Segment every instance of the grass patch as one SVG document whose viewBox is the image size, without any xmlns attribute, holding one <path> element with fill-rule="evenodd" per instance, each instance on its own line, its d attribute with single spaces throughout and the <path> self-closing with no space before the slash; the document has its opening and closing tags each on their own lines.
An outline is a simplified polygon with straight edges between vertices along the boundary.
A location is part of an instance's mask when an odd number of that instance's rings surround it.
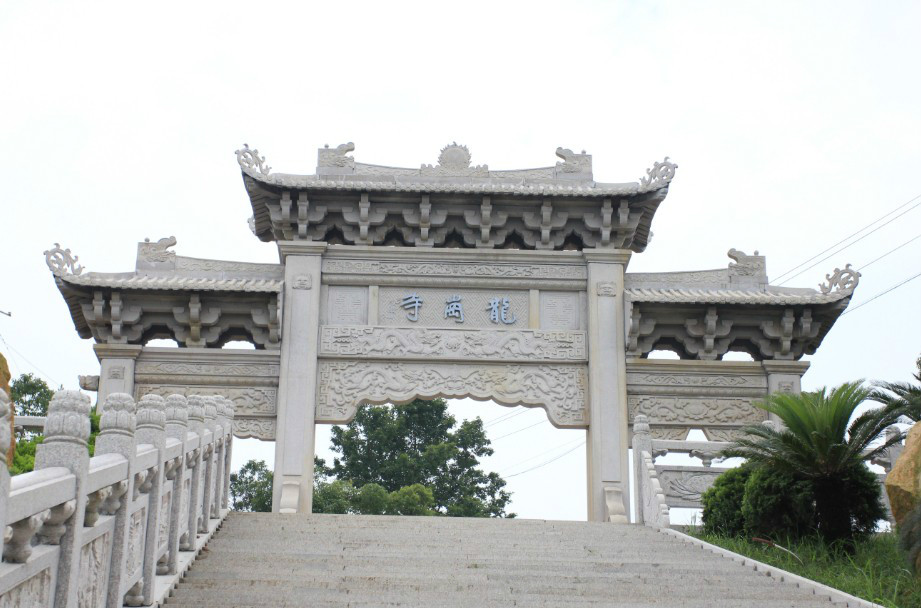
<svg viewBox="0 0 921 608">
<path fill-rule="evenodd" d="M 903 555 L 899 550 L 897 536 L 892 533 L 880 533 L 860 542 L 852 554 L 829 548 L 818 538 L 778 543 L 803 559 L 803 566 L 793 557 L 778 549 L 746 539 L 707 535 L 697 531 L 688 532 L 704 541 L 843 591 L 852 595 L 892 608 L 916 608 L 921 605 L 921 581 L 910 573 Z"/>
</svg>

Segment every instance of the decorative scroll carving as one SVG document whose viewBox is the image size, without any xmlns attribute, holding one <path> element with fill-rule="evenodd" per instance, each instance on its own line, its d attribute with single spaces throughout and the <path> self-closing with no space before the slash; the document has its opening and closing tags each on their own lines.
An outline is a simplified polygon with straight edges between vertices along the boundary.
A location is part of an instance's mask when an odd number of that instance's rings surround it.
<svg viewBox="0 0 921 608">
<path fill-rule="evenodd" d="M 76 500 L 72 499 L 50 509 L 48 517 L 45 520 L 37 535 L 38 543 L 52 545 L 58 545 L 66 530 L 65 522 L 72 516 L 75 511 L 76 505 Z"/>
<path fill-rule="evenodd" d="M 200 375 L 207 376 L 231 376 L 235 377 L 254 376 L 277 378 L 279 374 L 279 366 L 275 364 L 229 364 L 165 362 L 155 362 L 139 360 L 136 365 L 136 374 Z"/>
<path fill-rule="evenodd" d="M 836 268 L 833 273 L 826 275 L 826 283 L 818 285 L 823 294 L 828 294 L 834 291 L 853 291 L 858 284 L 861 274 L 852 268 L 851 264 L 847 264 L 844 269 Z"/>
<path fill-rule="evenodd" d="M 298 290 L 308 290 L 312 288 L 312 279 L 311 275 L 298 275 L 293 281 L 292 288 Z"/>
<path fill-rule="evenodd" d="M 703 425 L 707 423 L 741 425 L 760 422 L 765 419 L 766 413 L 753 405 L 750 399 L 734 398 L 692 398 L 673 396 L 632 396 L 627 397 L 631 420 L 639 413 L 647 416 L 651 424 L 692 424 Z"/>
<path fill-rule="evenodd" d="M 659 189 L 667 186 L 674 177 L 678 165 L 669 161 L 669 157 L 665 157 L 664 161 L 660 162 L 655 162 L 652 168 L 646 170 L 647 176 L 639 179 L 640 191 L 645 192 Z"/>
<path fill-rule="evenodd" d="M 703 431 L 708 440 L 722 442 L 733 442 L 745 436 L 745 433 L 738 429 L 715 428 L 709 427 L 705 427 Z"/>
<path fill-rule="evenodd" d="M 250 149 L 248 144 L 244 143 L 243 149 L 237 150 L 235 152 L 238 164 L 244 169 L 264 176 L 268 176 L 272 168 L 265 164 L 265 157 L 260 157 L 257 149 Z"/>
<path fill-rule="evenodd" d="M 552 423 L 561 427 L 584 427 L 588 422 L 586 403 L 587 369 L 582 365 L 501 365 L 479 366 L 456 364 L 396 363 L 339 361 L 322 361 L 319 365 L 317 420 L 329 422 L 349 421 L 355 415 L 358 405 L 364 402 L 383 403 L 421 398 L 469 396 L 478 399 L 490 399 L 508 405 L 544 406 Z"/>
<path fill-rule="evenodd" d="M 80 570 L 78 596 L 78 608 L 94 608 L 103 605 L 107 587 L 111 533 L 105 533 L 81 547 L 80 556 Z"/>
<path fill-rule="evenodd" d="M 670 507 L 700 508 L 701 504 L 701 495 L 712 485 L 714 481 L 723 471 L 719 469 L 708 471 L 695 470 L 701 467 L 691 468 L 689 471 L 687 467 L 670 467 L 666 465 L 656 467 L 662 485 L 666 500 Z"/>
<path fill-rule="evenodd" d="M 763 388 L 766 386 L 763 377 L 751 375 L 701 375 L 679 374 L 658 374 L 628 373 L 628 384 L 662 386 L 672 386 L 681 387 L 690 386 L 743 387 Z"/>
<path fill-rule="evenodd" d="M 276 439 L 276 418 L 245 418 L 235 417 L 233 421 L 233 431 L 235 436 L 239 438 L 256 438 L 261 440 L 272 441 Z"/>
<path fill-rule="evenodd" d="M 52 272 L 54 276 L 60 277 L 66 274 L 79 275 L 83 272 L 83 267 L 77 264 L 78 256 L 73 256 L 70 249 L 62 249 L 59 243 L 54 243 L 54 248 L 44 251 L 47 266 Z"/>
<path fill-rule="evenodd" d="M 51 573 L 50 568 L 46 568 L 34 576 L 27 579 L 0 596 L 0 608 L 20 608 L 28 606 L 48 606 L 53 590 L 51 586 Z"/>
<path fill-rule="evenodd" d="M 50 515 L 50 510 L 45 510 L 13 523 L 7 529 L 2 558 L 5 562 L 18 563 L 25 563 L 32 554 L 32 538 Z"/>
<path fill-rule="evenodd" d="M 614 283 L 610 282 L 601 282 L 596 285 L 596 292 L 598 296 L 609 297 L 616 297 L 616 288 Z"/>
<path fill-rule="evenodd" d="M 340 260 L 331 259 L 323 261 L 323 274 L 332 274 L 405 275 L 410 276 L 479 277 L 553 279 L 570 279 L 583 280 L 587 278 L 587 271 L 584 266 L 564 265 L 480 264 L 426 262 L 384 262 L 365 260 Z"/>
<path fill-rule="evenodd" d="M 689 341 L 684 344 L 689 352 L 696 353 L 701 360 L 715 360 L 727 352 L 729 344 L 728 336 L 732 327 L 732 321 L 720 320 L 715 306 L 709 306 L 703 319 L 689 319 L 685 321 L 685 329 L 690 336 L 701 339 L 702 348 L 698 348 Z"/>
<path fill-rule="evenodd" d="M 584 332 L 515 330 L 495 331 L 441 329 L 431 328 L 343 327 L 328 326 L 321 328 L 320 355 L 387 357 L 396 358 L 417 357 L 459 359 L 583 360 L 587 357 Z"/>
<path fill-rule="evenodd" d="M 169 540 L 170 512 L 171 500 L 172 492 L 164 492 L 161 498 L 159 514 L 157 537 L 157 547 L 159 551 L 166 548 Z"/>
</svg>

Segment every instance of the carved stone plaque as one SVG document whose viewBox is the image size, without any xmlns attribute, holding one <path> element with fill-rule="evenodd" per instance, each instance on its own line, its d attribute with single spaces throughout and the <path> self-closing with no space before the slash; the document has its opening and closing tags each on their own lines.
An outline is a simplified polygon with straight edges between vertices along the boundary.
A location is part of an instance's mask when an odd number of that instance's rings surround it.
<svg viewBox="0 0 921 608">
<path fill-rule="evenodd" d="M 518 290 L 453 288 L 399 288 L 382 286 L 379 291 L 379 321 L 380 325 L 395 326 L 453 327 L 459 328 L 474 327 L 482 328 L 487 327 L 502 329 L 527 329 L 529 322 L 529 291 Z M 508 307 L 504 315 L 504 323 L 502 317 L 495 322 L 491 315 L 491 302 L 497 298 L 501 301 L 508 297 Z M 459 296 L 463 315 L 463 322 L 459 323 L 456 316 L 445 316 L 446 306 L 454 300 L 454 296 Z M 412 321 L 413 311 L 401 306 L 407 296 L 416 294 L 422 301 L 415 316 L 418 320 Z"/>
<path fill-rule="evenodd" d="M 327 313 L 328 325 L 366 325 L 368 317 L 368 289 L 364 287 L 344 286 L 330 286 L 328 290 Z"/>
<path fill-rule="evenodd" d="M 540 323 L 541 329 L 552 330 L 576 330 L 580 328 L 580 300 L 578 292 L 564 292 L 540 291 Z"/>
</svg>

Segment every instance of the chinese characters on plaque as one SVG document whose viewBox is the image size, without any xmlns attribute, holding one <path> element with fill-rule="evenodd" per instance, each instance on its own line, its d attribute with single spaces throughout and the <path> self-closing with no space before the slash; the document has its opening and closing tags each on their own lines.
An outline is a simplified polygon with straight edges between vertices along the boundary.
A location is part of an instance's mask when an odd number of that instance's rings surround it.
<svg viewBox="0 0 921 608">
<path fill-rule="evenodd" d="M 517 319 L 511 310 L 511 299 L 507 297 L 495 297 L 491 298 L 485 310 L 490 321 L 495 324 L 503 324 L 510 325 L 515 323 Z M 425 301 L 418 294 L 414 292 L 404 295 L 400 303 L 401 308 L 407 311 L 407 320 L 416 323 L 419 319 L 419 312 Z M 461 295 L 453 295 L 445 301 L 444 319 L 454 319 L 456 323 L 463 323 L 465 319 Z"/>
</svg>

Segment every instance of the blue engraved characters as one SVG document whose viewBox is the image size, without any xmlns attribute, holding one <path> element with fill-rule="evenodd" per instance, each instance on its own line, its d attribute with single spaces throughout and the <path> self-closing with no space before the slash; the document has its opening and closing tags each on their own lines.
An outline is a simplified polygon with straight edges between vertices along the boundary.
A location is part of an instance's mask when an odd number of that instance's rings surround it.
<svg viewBox="0 0 921 608">
<path fill-rule="evenodd" d="M 454 295 L 446 301 L 444 313 L 444 319 L 454 318 L 456 323 L 464 323 L 464 316 L 461 298 L 459 295 Z"/>
<path fill-rule="evenodd" d="M 507 297 L 500 298 L 496 297 L 489 301 L 489 305 L 485 309 L 489 311 L 491 322 L 497 324 L 501 322 L 503 324 L 511 324 L 515 323 L 516 319 L 510 310 L 510 299 Z"/>
<path fill-rule="evenodd" d="M 511 297 L 493 297 L 489 300 L 485 310 L 491 323 L 509 325 L 515 324 L 517 319 L 512 310 Z M 415 292 L 405 294 L 399 302 L 400 307 L 407 311 L 406 318 L 413 323 L 420 321 L 420 311 L 424 303 L 424 298 Z M 462 324 L 466 321 L 463 306 L 463 299 L 461 295 L 453 294 L 445 301 L 443 319 L 453 319 L 457 324 Z"/>
<path fill-rule="evenodd" d="M 418 314 L 424 300 L 416 293 L 405 295 L 401 303 L 401 307 L 409 312 L 407 314 L 407 319 L 412 322 L 418 321 Z"/>
</svg>

